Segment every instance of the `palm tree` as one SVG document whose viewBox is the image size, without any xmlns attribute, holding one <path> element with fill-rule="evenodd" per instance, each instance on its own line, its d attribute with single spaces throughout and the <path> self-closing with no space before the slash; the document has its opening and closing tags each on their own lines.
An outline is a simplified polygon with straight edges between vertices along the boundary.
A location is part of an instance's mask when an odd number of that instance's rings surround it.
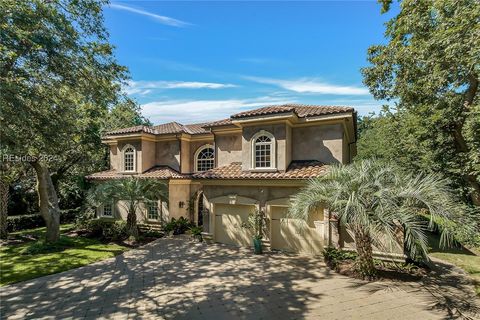
<svg viewBox="0 0 480 320">
<path fill-rule="evenodd" d="M 137 239 L 138 237 L 137 217 L 136 213 L 139 208 L 140 204 L 150 201 L 161 200 L 168 201 L 168 185 L 163 181 L 152 179 L 129 177 L 100 183 L 90 191 L 88 198 L 88 202 L 95 207 L 113 202 L 111 200 L 120 200 L 119 205 L 123 207 L 127 212 L 127 234 Z"/>
<path fill-rule="evenodd" d="M 375 160 L 364 160 L 348 165 L 332 165 L 326 175 L 309 181 L 308 185 L 293 198 L 289 212 L 291 218 L 307 219 L 310 212 L 324 205 L 337 215 L 340 223 L 353 235 L 358 253 L 355 265 L 357 270 L 363 277 L 368 278 L 376 274 L 372 253 L 373 246 L 386 251 L 391 251 L 394 246 L 399 244 L 398 237 L 398 230 L 403 231 L 403 243 L 405 252 L 408 256 L 428 259 L 427 253 L 428 247 L 426 231 L 430 230 L 440 222 L 450 221 L 457 207 L 447 181 L 435 175 L 416 175 L 403 173 L 390 164 L 385 164 Z M 449 232 L 442 230 L 442 245 L 449 241 Z"/>
</svg>

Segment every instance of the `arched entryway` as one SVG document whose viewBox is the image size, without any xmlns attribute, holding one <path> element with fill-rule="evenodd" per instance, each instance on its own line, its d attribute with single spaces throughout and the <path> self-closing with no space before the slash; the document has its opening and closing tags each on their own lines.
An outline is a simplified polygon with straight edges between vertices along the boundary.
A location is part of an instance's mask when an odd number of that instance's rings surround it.
<svg viewBox="0 0 480 320">
<path fill-rule="evenodd" d="M 201 226 L 202 227 L 204 232 L 208 232 L 209 230 L 209 211 L 205 203 L 205 198 L 203 192 L 199 192 L 197 199 L 196 211 L 196 215 L 195 219 L 197 226 Z"/>
</svg>

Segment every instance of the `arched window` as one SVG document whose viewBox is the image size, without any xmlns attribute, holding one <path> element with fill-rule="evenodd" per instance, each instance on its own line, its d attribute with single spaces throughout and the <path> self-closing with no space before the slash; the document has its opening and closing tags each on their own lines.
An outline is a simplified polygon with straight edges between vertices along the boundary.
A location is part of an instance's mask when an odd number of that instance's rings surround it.
<svg viewBox="0 0 480 320">
<path fill-rule="evenodd" d="M 136 152 L 134 147 L 130 145 L 128 145 L 124 147 L 123 152 L 123 170 L 126 172 L 135 172 L 136 170 Z"/>
<path fill-rule="evenodd" d="M 195 155 L 195 171 L 198 172 L 209 170 L 214 168 L 215 157 L 214 156 L 214 149 L 212 145 L 207 145 L 200 147 L 197 151 Z"/>
<path fill-rule="evenodd" d="M 266 168 L 267 169 L 271 169 L 275 168 L 275 140 L 273 135 L 266 131 L 262 130 L 255 135 L 252 139 L 252 162 L 253 168 L 258 169 Z"/>
</svg>

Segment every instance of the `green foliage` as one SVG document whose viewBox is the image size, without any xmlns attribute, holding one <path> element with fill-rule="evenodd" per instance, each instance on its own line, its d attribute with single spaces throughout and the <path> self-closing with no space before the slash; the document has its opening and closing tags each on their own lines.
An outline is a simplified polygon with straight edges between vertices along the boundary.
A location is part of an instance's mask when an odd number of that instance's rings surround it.
<svg viewBox="0 0 480 320">
<path fill-rule="evenodd" d="M 7 217 L 7 228 L 9 232 L 11 232 L 28 229 L 36 228 L 45 226 L 45 222 L 40 214 L 29 214 L 25 215 L 19 215 L 11 216 Z M 72 209 L 70 210 L 65 210 L 61 211 L 60 216 L 60 220 L 62 224 L 66 223 L 70 223 L 75 221 L 78 211 L 77 209 Z"/>
<path fill-rule="evenodd" d="M 369 117 L 363 121 L 370 127 L 361 134 L 358 146 L 360 157 L 367 158 L 372 156 L 396 162 L 402 167 L 409 170 L 439 173 L 449 178 L 458 192 L 475 204 L 480 206 L 480 106 L 478 93 L 480 77 L 480 39 L 479 35 L 480 2 L 475 0 L 450 1 L 446 0 L 420 2 L 412 0 L 403 0 L 400 4 L 401 12 L 388 22 L 385 34 L 388 44 L 371 46 L 368 51 L 368 59 L 371 65 L 363 69 L 364 81 L 376 99 L 395 101 L 395 109 L 386 110 L 376 119 Z M 384 10 L 388 10 L 391 0 L 382 1 Z"/>
<path fill-rule="evenodd" d="M 355 161 L 349 165 L 338 165 L 332 166 L 327 174 L 321 177 L 310 180 L 307 186 L 294 196 L 288 215 L 294 218 L 308 219 L 310 212 L 319 207 L 324 205 L 336 213 L 340 222 L 355 235 L 359 263 L 373 266 L 372 245 L 386 252 L 390 252 L 404 242 L 406 253 L 413 257 L 420 257 L 427 259 L 428 242 L 426 232 L 434 227 L 440 218 L 447 222 L 458 215 L 459 208 L 446 180 L 434 175 L 415 175 L 400 171 L 391 165 L 372 160 Z M 422 216 L 423 212 L 429 212 L 429 221 L 425 222 Z M 404 233 L 404 239 L 399 239 L 397 232 L 402 229 Z M 450 233 L 446 227 L 443 232 L 447 237 Z M 363 272 L 372 270 L 359 270 Z"/>
<path fill-rule="evenodd" d="M 189 229 L 192 236 L 201 236 L 202 231 L 203 233 L 203 228 L 200 226 L 191 226 L 190 229 Z"/>
<path fill-rule="evenodd" d="M 120 241 L 124 240 L 128 238 L 126 222 L 121 220 L 112 223 L 102 230 L 102 236 L 106 239 L 114 241 Z"/>
<path fill-rule="evenodd" d="M 75 242 L 72 238 L 61 236 L 58 242 L 52 243 L 48 243 L 43 240 L 40 240 L 31 244 L 32 245 L 26 246 L 22 251 L 21 249 L 20 254 L 25 255 L 30 255 L 43 254 L 63 251 L 68 248 L 73 246 Z"/>
<path fill-rule="evenodd" d="M 190 221 L 183 217 L 181 217 L 178 219 L 172 218 L 169 222 L 165 224 L 164 229 L 167 232 L 173 232 L 173 236 L 174 235 L 184 234 L 187 230 L 189 230 L 194 226 Z"/>
<path fill-rule="evenodd" d="M 324 258 L 326 262 L 332 269 L 336 269 L 338 265 L 341 261 L 350 260 L 354 260 L 357 258 L 357 254 L 355 252 L 343 251 L 332 247 L 328 247 L 324 249 L 323 254 Z"/>
<path fill-rule="evenodd" d="M 7 219 L 7 231 L 12 232 L 17 231 L 25 229 L 30 229 L 44 226 L 45 222 L 40 214 L 30 214 L 28 215 L 9 216 Z"/>
</svg>

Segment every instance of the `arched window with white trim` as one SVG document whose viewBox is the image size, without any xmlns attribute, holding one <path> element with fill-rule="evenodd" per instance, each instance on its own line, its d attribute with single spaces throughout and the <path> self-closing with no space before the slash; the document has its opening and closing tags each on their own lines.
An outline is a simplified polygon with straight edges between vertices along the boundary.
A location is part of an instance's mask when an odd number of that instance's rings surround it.
<svg viewBox="0 0 480 320">
<path fill-rule="evenodd" d="M 215 156 L 214 147 L 211 145 L 204 145 L 197 150 L 194 157 L 195 161 L 195 172 L 200 172 L 209 170 L 214 168 L 215 162 Z"/>
<path fill-rule="evenodd" d="M 123 149 L 122 156 L 123 154 L 123 171 L 126 172 L 135 172 L 136 170 L 136 151 L 134 147 L 130 145 L 126 145 Z"/>
<path fill-rule="evenodd" d="M 275 140 L 274 136 L 270 133 L 266 131 L 262 130 L 256 134 L 252 138 L 252 165 L 254 169 L 273 169 L 276 167 L 275 158 Z"/>
</svg>

